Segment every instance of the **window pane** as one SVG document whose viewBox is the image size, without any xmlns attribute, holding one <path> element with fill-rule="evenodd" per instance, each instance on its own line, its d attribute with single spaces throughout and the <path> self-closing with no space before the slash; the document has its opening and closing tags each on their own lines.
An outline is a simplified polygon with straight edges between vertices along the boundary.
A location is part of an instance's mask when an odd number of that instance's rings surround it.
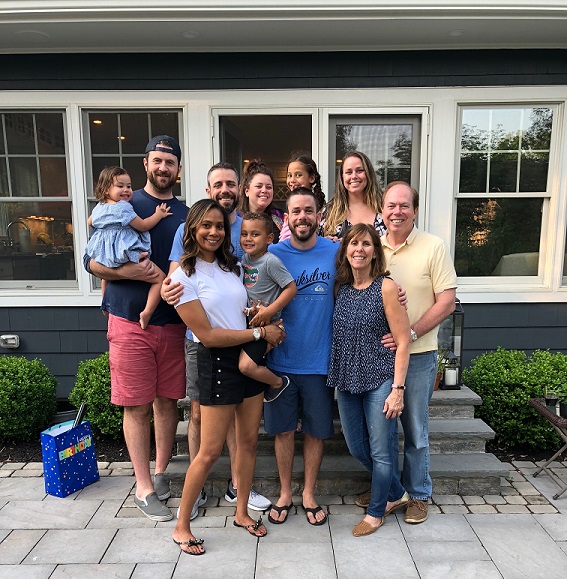
<svg viewBox="0 0 567 579">
<path fill-rule="evenodd" d="M 515 192 L 517 188 L 516 184 L 517 180 L 518 160 L 518 153 L 493 153 L 490 158 L 490 177 L 489 190 L 494 193 L 503 192 Z"/>
<path fill-rule="evenodd" d="M 2 280 L 76 280 L 74 261 L 73 230 L 71 222 L 71 202 L 46 202 L 32 201 L 22 203 L 0 202 L 0 230 L 6 231 L 4 242 L 0 247 L 0 268 Z"/>
<path fill-rule="evenodd" d="M 89 124 L 91 151 L 92 155 L 100 154 L 119 153 L 119 148 L 118 119 L 116 114 L 110 113 L 89 113 Z"/>
<path fill-rule="evenodd" d="M 486 153 L 462 153 L 461 158 L 459 192 L 486 192 L 486 185 L 488 165 Z"/>
<path fill-rule="evenodd" d="M 39 196 L 39 190 L 37 170 L 36 158 L 18 157 L 9 158 L 12 197 L 35 197 Z"/>
<path fill-rule="evenodd" d="M 125 154 L 135 154 L 142 157 L 148 141 L 148 117 L 147 113 L 120 113 L 121 137 L 125 137 L 122 141 L 122 152 Z"/>
<path fill-rule="evenodd" d="M 66 159 L 63 157 L 40 157 L 40 171 L 43 197 L 68 197 L 68 188 L 66 168 Z"/>
<path fill-rule="evenodd" d="M 462 114 L 461 150 L 466 151 L 486 151 L 488 148 L 489 126 L 489 110 L 483 109 L 465 109 Z"/>
<path fill-rule="evenodd" d="M 152 136 L 160 134 L 164 134 L 169 135 L 179 140 L 178 114 L 174 113 L 150 113 L 150 124 L 151 122 L 150 135 Z"/>
<path fill-rule="evenodd" d="M 8 181 L 6 159 L 4 158 L 0 158 L 0 197 L 9 197 L 9 192 Z"/>
<path fill-rule="evenodd" d="M 551 138 L 553 114 L 551 109 L 543 108 L 535 108 L 533 109 L 525 109 L 524 114 L 524 130 L 522 138 L 522 148 L 536 150 L 549 150 L 550 146 Z"/>
<path fill-rule="evenodd" d="M 547 181 L 549 162 L 549 153 L 523 152 L 522 157 L 520 173 L 520 191 L 525 192 L 539 192 L 547 190 Z"/>
<path fill-rule="evenodd" d="M 143 163 L 143 156 L 142 155 L 135 157 L 125 157 L 123 160 L 123 168 L 128 172 L 131 179 L 133 190 L 139 189 L 145 186 L 147 178 Z M 174 189 L 178 189 L 177 184 Z"/>
<path fill-rule="evenodd" d="M 56 154 L 65 155 L 65 143 L 63 121 L 63 116 L 59 113 L 36 113 L 35 115 L 38 144 L 38 150 L 39 154 L 55 155 Z"/>
<path fill-rule="evenodd" d="M 5 115 L 5 123 L 8 154 L 30 154 L 34 155 L 36 152 L 33 122 L 33 115 L 28 113 L 10 113 Z"/>
<path fill-rule="evenodd" d="M 92 188 L 89 193 L 89 196 L 93 197 L 94 187 L 100 173 L 105 167 L 116 166 L 120 166 L 120 161 L 119 157 L 93 157 L 92 160 L 92 167 L 93 171 L 92 182 Z"/>
<path fill-rule="evenodd" d="M 459 276 L 520 275 L 538 275 L 538 266 L 543 199 L 483 198 L 485 199 L 458 199 L 455 248 L 455 267 Z"/>
</svg>

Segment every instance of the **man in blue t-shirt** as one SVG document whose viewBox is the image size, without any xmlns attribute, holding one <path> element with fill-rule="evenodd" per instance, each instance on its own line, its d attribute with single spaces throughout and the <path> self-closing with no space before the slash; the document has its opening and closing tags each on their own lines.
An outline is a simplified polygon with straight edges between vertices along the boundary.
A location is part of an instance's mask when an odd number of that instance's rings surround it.
<svg viewBox="0 0 567 579">
<path fill-rule="evenodd" d="M 163 219 L 150 231 L 151 245 L 151 259 L 142 255 L 139 263 L 127 263 L 117 268 L 108 268 L 95 262 L 86 254 L 84 258 L 86 270 L 109 282 L 103 298 L 102 309 L 109 314 L 108 333 L 111 377 L 111 402 L 124 407 L 123 429 L 136 480 L 135 504 L 150 520 L 167 521 L 174 517 L 162 501 L 170 497 L 169 482 L 163 477 L 171 455 L 178 420 L 177 400 L 185 395 L 184 325 L 173 307 L 164 302 L 159 303 L 145 331 L 138 322 L 139 313 L 144 307 L 151 282 L 156 280 L 156 270 L 168 271 L 171 246 L 176 230 L 185 220 L 188 208 L 171 193 L 180 172 L 181 150 L 176 140 L 166 135 L 160 135 L 151 139 L 146 148 L 146 156 L 143 161 L 147 176 L 145 188 L 133 192 L 131 203 L 139 217 L 146 218 L 154 214 L 157 206 L 165 202 L 169 207 L 171 215 Z M 156 446 L 156 465 L 153 481 L 150 472 L 150 422 L 153 411 Z"/>
<path fill-rule="evenodd" d="M 311 525 L 323 525 L 327 517 L 315 500 L 314 492 L 323 454 L 323 440 L 333 435 L 333 411 L 334 391 L 326 386 L 331 347 L 334 300 L 335 260 L 339 245 L 316 235 L 321 215 L 313 191 L 300 187 L 288 194 L 286 219 L 292 236 L 288 240 L 269 246 L 269 251 L 279 257 L 293 277 L 298 289 L 297 297 L 281 312 L 287 336 L 284 342 L 270 353 L 267 366 L 280 375 L 287 375 L 291 383 L 278 398 L 264 407 L 265 431 L 275 435 L 275 450 L 281 486 L 280 498 L 269 512 L 269 521 L 276 524 L 284 523 L 293 505 L 291 481 L 294 450 L 294 438 L 300 406 L 302 413 L 302 428 L 304 435 L 304 488 L 302 496 L 302 506 Z"/>
</svg>

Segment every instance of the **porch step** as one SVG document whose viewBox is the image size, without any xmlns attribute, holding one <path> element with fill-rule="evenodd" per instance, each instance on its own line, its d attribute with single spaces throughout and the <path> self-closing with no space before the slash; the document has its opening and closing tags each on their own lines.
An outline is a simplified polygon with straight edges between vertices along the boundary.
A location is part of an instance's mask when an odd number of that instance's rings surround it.
<svg viewBox="0 0 567 579">
<path fill-rule="evenodd" d="M 500 493 L 500 479 L 508 474 L 508 469 L 493 455 L 488 453 L 452 454 L 431 455 L 431 473 L 434 494 L 480 495 Z M 355 495 L 368 489 L 370 480 L 368 474 L 355 459 L 348 455 L 324 455 L 315 492 L 320 495 Z M 254 488 L 268 497 L 277 497 L 279 492 L 279 482 L 275 458 L 271 456 L 258 456 L 255 471 Z M 230 477 L 230 467 L 228 457 L 223 455 L 217 462 L 209 475 L 206 485 L 207 493 L 217 497 L 225 496 L 227 481 Z M 171 480 L 172 497 L 180 497 L 186 470 L 190 462 L 187 456 L 174 456 L 166 470 Z M 293 494 L 299 494 L 302 488 L 303 474 L 303 461 L 301 456 L 295 456 L 292 480 Z"/>
<path fill-rule="evenodd" d="M 494 455 L 485 453 L 485 443 L 494 437 L 494 432 L 481 420 L 474 418 L 474 408 L 482 403 L 481 398 L 464 385 L 460 390 L 441 390 L 434 392 L 429 408 L 430 418 L 431 475 L 433 480 L 433 493 L 440 494 L 480 495 L 500 493 L 500 478 L 507 475 L 508 470 Z M 341 429 L 340 421 L 336 412 L 334 436 L 325 441 L 324 457 L 317 485 L 317 493 L 346 495 L 355 494 L 369 487 L 369 477 L 357 461 L 350 456 Z M 273 437 L 266 434 L 262 423 L 259 434 L 257 464 L 255 474 L 255 487 L 267 496 L 278 496 L 279 484 L 275 459 Z M 173 458 L 168 469 L 172 477 L 172 492 L 179 497 L 188 463 L 187 434 L 187 422 L 181 422 L 178 427 L 176 440 L 178 456 Z M 229 456 L 223 455 L 214 468 L 207 481 L 208 491 L 215 496 L 223 496 L 229 474 Z M 302 460 L 303 436 L 298 434 L 295 443 L 295 467 L 293 475 L 294 493 L 300 490 L 303 469 Z M 179 404 L 188 419 L 190 402 L 182 399 Z M 403 450 L 403 431 L 400 426 L 400 450 Z"/>
<path fill-rule="evenodd" d="M 431 454 L 448 453 L 484 453 L 486 441 L 495 437 L 495 432 L 480 419 L 436 419 L 430 421 L 429 437 Z M 341 428 L 340 419 L 334 419 L 335 433 L 333 437 L 325 441 L 325 454 L 348 454 L 348 449 Z M 272 455 L 274 451 L 274 437 L 266 433 L 262 422 L 260 426 L 257 451 L 257 455 Z M 179 422 L 176 436 L 177 450 L 177 455 L 188 454 L 187 432 L 188 422 Z M 303 446 L 303 437 L 299 433 L 296 437 L 295 449 L 297 453 L 301 453 Z M 400 452 L 403 448 L 404 431 L 399 425 L 400 437 Z"/>
</svg>

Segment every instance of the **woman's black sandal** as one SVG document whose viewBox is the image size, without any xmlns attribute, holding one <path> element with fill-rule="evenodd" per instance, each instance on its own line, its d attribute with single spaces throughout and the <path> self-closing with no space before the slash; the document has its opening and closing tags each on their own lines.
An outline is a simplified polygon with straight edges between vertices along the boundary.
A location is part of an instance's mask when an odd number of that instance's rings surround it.
<svg viewBox="0 0 567 579">
<path fill-rule="evenodd" d="M 180 547 L 181 551 L 189 555 L 198 556 L 204 554 L 205 550 L 195 553 L 193 553 L 181 548 L 182 546 L 186 546 L 190 547 L 195 546 L 199 546 L 204 543 L 204 539 L 192 539 L 188 541 L 177 541 L 174 539 L 172 539 L 174 543 Z"/>
</svg>

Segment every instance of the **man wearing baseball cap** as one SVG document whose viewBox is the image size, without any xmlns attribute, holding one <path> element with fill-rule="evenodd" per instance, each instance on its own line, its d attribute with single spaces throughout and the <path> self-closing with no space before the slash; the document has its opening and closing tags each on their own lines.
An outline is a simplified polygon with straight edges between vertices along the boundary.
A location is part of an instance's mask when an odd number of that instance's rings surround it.
<svg viewBox="0 0 567 579">
<path fill-rule="evenodd" d="M 86 254 L 84 260 L 86 269 L 96 276 L 109 281 L 103 297 L 102 308 L 108 315 L 108 332 L 111 378 L 111 402 L 124 407 L 123 430 L 136 480 L 135 505 L 149 518 L 156 521 L 165 521 L 174 518 L 163 502 L 170 496 L 169 483 L 163 475 L 170 459 L 178 419 L 177 400 L 185 396 L 184 325 L 173 307 L 161 301 L 144 331 L 139 324 L 139 312 L 143 310 L 151 282 L 156 280 L 158 268 L 167 273 L 169 265 L 169 256 L 175 232 L 186 217 L 188 208 L 173 195 L 172 191 L 181 169 L 181 152 L 178 142 L 170 136 L 160 134 L 149 141 L 143 161 L 147 176 L 146 187 L 133 192 L 131 203 L 137 215 L 143 219 L 153 215 L 159 205 L 165 202 L 169 207 L 171 215 L 163 219 L 150 231 L 151 245 L 151 261 L 147 255 L 137 263 L 129 262 L 117 268 L 108 268 L 94 261 Z M 155 476 L 150 476 L 150 422 L 153 410 L 156 453 Z"/>
</svg>

